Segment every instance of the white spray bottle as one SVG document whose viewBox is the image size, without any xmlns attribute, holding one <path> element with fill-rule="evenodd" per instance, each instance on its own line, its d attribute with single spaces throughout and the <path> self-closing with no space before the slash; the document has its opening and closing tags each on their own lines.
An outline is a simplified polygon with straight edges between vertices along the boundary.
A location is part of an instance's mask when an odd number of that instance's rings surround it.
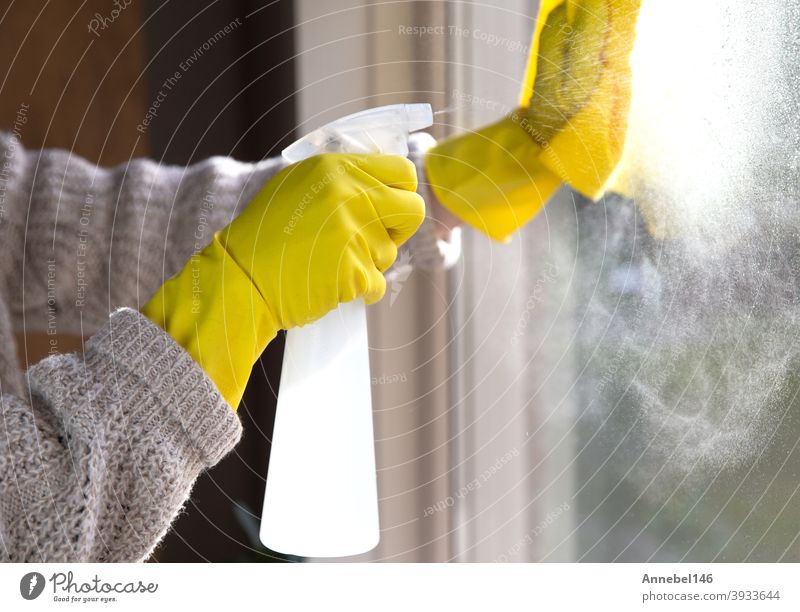
<svg viewBox="0 0 800 612">
<path fill-rule="evenodd" d="M 338 557 L 364 553 L 375 547 L 380 539 L 376 479 L 366 312 L 364 302 L 357 300 L 342 305 L 315 323 L 287 331 L 286 341 L 260 532 L 261 543 L 275 551 L 305 557 Z M 288 162 L 295 162 L 323 152 L 375 153 L 408 155 L 408 133 L 433 125 L 432 111 L 429 104 L 399 104 L 370 109 L 341 118 L 307 135 L 284 150 L 283 155 Z"/>
</svg>

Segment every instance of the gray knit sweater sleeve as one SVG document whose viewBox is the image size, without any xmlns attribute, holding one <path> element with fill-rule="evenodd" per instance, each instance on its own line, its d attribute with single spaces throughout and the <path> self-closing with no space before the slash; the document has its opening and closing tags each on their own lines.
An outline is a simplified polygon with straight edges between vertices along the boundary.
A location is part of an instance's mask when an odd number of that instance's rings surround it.
<svg viewBox="0 0 800 612">
<path fill-rule="evenodd" d="M 0 437 L 0 551 L 6 561 L 25 562 L 84 561 L 141 561 L 150 554 L 189 495 L 193 483 L 201 471 L 215 464 L 237 443 L 242 429 L 238 418 L 190 356 L 156 326 L 135 311 L 128 309 L 113 313 L 109 321 L 88 342 L 84 353 L 49 357 L 27 371 L 28 391 L 25 399 L 4 393 L 0 399 L 4 427 Z"/>
<path fill-rule="evenodd" d="M 141 159 L 106 170 L 64 150 L 25 151 L 9 134 L 0 135 L 0 271 L 10 291 L 22 297 L 10 301 L 10 312 L 15 329 L 74 333 L 87 336 L 105 322 L 109 313 L 118 307 L 140 308 L 166 279 L 178 272 L 192 254 L 210 242 L 213 233 L 228 224 L 276 172 L 286 165 L 279 157 L 250 165 L 222 157 L 212 158 L 188 167 L 169 166 Z"/>
<path fill-rule="evenodd" d="M 136 310 L 167 277 L 177 272 L 195 249 L 202 248 L 282 165 L 278 160 L 246 165 L 219 157 L 188 168 L 165 167 L 141 160 L 114 169 L 101 169 L 63 152 L 25 152 L 17 141 L 2 135 L 0 145 L 0 383 L 0 558 L 9 561 L 139 561 L 150 554 L 187 498 L 197 475 L 231 450 L 241 435 L 241 423 L 201 368 L 170 337 Z M 90 336 L 83 353 L 49 356 L 23 374 L 16 363 L 13 330 L 77 331 Z"/>
</svg>

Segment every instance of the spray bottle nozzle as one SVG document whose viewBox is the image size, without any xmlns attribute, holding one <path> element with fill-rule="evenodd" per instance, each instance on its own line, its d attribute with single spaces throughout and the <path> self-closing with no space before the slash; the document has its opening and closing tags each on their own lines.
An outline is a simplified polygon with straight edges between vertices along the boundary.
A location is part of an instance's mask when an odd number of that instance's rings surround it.
<svg viewBox="0 0 800 612">
<path fill-rule="evenodd" d="M 431 126 L 433 122 L 433 113 L 430 105 L 425 103 L 388 105 L 358 112 L 336 120 L 312 132 L 283 150 L 283 156 L 288 162 L 292 163 L 323 152 L 375 153 L 401 155 L 408 155 L 408 133 Z"/>
</svg>

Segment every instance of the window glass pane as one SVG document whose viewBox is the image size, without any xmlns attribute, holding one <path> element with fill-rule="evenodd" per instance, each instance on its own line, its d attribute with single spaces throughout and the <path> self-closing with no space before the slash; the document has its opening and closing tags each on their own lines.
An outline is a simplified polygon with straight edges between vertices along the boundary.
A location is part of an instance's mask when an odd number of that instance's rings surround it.
<svg viewBox="0 0 800 612">
<path fill-rule="evenodd" d="M 610 197 L 598 204 L 582 203 L 578 208 L 577 302 L 579 397 L 576 492 L 577 558 L 583 560 L 800 561 L 800 502 L 798 474 L 800 428 L 798 362 L 800 315 L 798 308 L 798 178 L 800 147 L 798 112 L 798 2 L 655 2 L 644 3 L 637 53 L 631 135 L 636 156 L 632 198 Z"/>
</svg>

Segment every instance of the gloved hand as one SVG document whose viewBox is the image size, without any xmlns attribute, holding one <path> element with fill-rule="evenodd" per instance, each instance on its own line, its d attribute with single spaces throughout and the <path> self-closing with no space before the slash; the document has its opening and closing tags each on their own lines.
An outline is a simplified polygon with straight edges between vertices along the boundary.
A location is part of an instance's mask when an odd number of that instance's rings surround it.
<svg viewBox="0 0 800 612">
<path fill-rule="evenodd" d="M 424 201 L 415 192 L 417 180 L 414 164 L 400 156 L 340 154 L 323 154 L 287 167 L 271 179 L 236 220 L 215 234 L 211 243 L 188 262 L 182 271 L 165 283 L 142 309 L 142 313 L 165 330 L 198 361 L 232 407 L 237 408 L 253 364 L 277 331 L 303 325 L 321 317 L 341 303 L 362 297 L 369 304 L 382 298 L 386 285 L 383 273 L 395 260 L 398 247 L 414 233 L 424 219 Z"/>
<path fill-rule="evenodd" d="M 444 141 L 429 151 L 425 161 L 426 172 L 438 200 L 456 216 L 495 239 L 503 241 L 538 212 L 563 181 L 588 197 L 597 200 L 609 186 L 609 181 L 622 156 L 631 92 L 630 54 L 633 47 L 640 0 L 542 0 L 531 45 L 527 72 L 518 109 L 498 122 L 479 130 Z"/>
</svg>

